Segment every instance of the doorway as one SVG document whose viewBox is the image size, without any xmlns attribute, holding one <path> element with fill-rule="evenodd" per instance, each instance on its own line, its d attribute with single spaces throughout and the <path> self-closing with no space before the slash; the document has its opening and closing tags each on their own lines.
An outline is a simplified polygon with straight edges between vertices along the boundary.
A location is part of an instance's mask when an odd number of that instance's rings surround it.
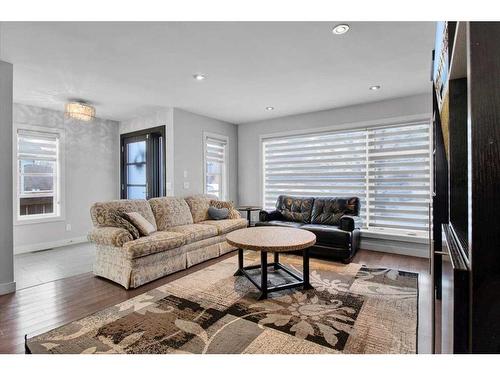
<svg viewBox="0 0 500 375">
<path fill-rule="evenodd" d="M 165 151 L 165 126 L 162 126 L 120 135 L 121 137 L 121 199 L 148 199 L 156 197 L 165 196 L 165 174 L 166 170 Z"/>
</svg>

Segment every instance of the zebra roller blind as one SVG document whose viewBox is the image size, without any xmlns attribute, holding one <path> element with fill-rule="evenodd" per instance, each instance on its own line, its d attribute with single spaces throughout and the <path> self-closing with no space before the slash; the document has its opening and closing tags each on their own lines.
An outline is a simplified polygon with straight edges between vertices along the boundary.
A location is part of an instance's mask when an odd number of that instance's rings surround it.
<svg viewBox="0 0 500 375">
<path fill-rule="evenodd" d="M 207 136 L 205 139 L 205 193 L 216 195 L 220 199 L 225 199 L 226 191 L 226 151 L 227 141 L 225 140 Z"/>
<path fill-rule="evenodd" d="M 288 137 L 267 138 L 263 140 L 263 201 L 266 209 L 272 209 L 279 194 L 286 194 L 298 196 L 359 196 L 361 203 L 361 215 L 365 228 L 397 229 L 414 232 L 427 230 L 428 220 L 428 206 L 430 199 L 430 138 L 428 122 L 416 124 L 364 129 L 349 131 L 328 132 Z"/>
</svg>

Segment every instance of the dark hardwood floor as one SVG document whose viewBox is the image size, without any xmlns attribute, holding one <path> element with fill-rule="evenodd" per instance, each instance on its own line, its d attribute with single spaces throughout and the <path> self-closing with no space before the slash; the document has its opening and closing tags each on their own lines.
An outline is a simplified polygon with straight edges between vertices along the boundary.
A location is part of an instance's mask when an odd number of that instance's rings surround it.
<svg viewBox="0 0 500 375">
<path fill-rule="evenodd" d="M 20 290 L 9 295 L 0 296 L 0 353 L 24 353 L 24 334 L 36 335 L 65 324 L 128 299 L 142 293 L 232 256 L 237 256 L 235 252 L 165 277 L 133 290 L 127 290 L 109 281 L 95 277 L 91 273 L 87 273 L 59 280 Z M 428 259 L 396 255 L 364 250 L 360 250 L 352 261 L 370 266 L 380 266 L 419 273 L 419 312 L 418 335 L 418 353 L 431 353 L 431 280 L 428 271 Z"/>
</svg>

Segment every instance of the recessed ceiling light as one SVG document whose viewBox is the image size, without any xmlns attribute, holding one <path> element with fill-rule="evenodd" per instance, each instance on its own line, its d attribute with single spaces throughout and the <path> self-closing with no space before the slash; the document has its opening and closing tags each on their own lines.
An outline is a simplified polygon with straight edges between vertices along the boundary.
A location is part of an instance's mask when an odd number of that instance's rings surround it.
<svg viewBox="0 0 500 375">
<path fill-rule="evenodd" d="M 333 33 L 337 35 L 345 34 L 345 33 L 349 31 L 350 27 L 348 24 L 338 24 L 340 25 L 336 25 L 332 30 Z"/>
<path fill-rule="evenodd" d="M 380 85 L 373 85 L 375 86 L 370 86 L 369 89 L 373 91 L 379 90 L 381 87 Z"/>
<path fill-rule="evenodd" d="M 206 76 L 201 74 L 194 74 L 193 77 L 195 80 L 200 81 L 205 80 L 206 78 Z"/>
<path fill-rule="evenodd" d="M 274 107 L 270 106 L 269 106 L 265 108 L 267 111 L 271 111 L 275 109 Z"/>
</svg>

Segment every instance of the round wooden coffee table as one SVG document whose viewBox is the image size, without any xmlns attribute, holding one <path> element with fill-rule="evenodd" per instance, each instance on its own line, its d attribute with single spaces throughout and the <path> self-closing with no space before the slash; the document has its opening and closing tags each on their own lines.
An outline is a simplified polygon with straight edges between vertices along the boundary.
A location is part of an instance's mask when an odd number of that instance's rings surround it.
<svg viewBox="0 0 500 375">
<path fill-rule="evenodd" d="M 226 236 L 226 240 L 229 244 L 238 248 L 238 269 L 235 274 L 235 276 L 243 275 L 253 283 L 261 292 L 259 300 L 267 298 L 268 293 L 272 292 L 301 286 L 305 289 L 312 288 L 309 281 L 309 248 L 315 244 L 316 240 L 316 236 L 311 232 L 302 229 L 271 226 L 267 227 L 264 226 L 241 229 L 230 233 Z M 279 252 L 302 250 L 303 260 L 303 276 L 299 275 L 279 262 Z M 272 287 L 268 287 L 267 270 L 269 266 L 273 266 L 275 270 L 281 269 L 298 281 Z M 243 260 L 243 250 L 259 251 L 261 254 L 261 264 L 244 267 Z M 256 269 L 261 268 L 261 281 L 260 285 L 252 279 L 246 270 Z M 267 252 L 274 252 L 274 262 L 268 264 L 267 259 Z"/>
</svg>

